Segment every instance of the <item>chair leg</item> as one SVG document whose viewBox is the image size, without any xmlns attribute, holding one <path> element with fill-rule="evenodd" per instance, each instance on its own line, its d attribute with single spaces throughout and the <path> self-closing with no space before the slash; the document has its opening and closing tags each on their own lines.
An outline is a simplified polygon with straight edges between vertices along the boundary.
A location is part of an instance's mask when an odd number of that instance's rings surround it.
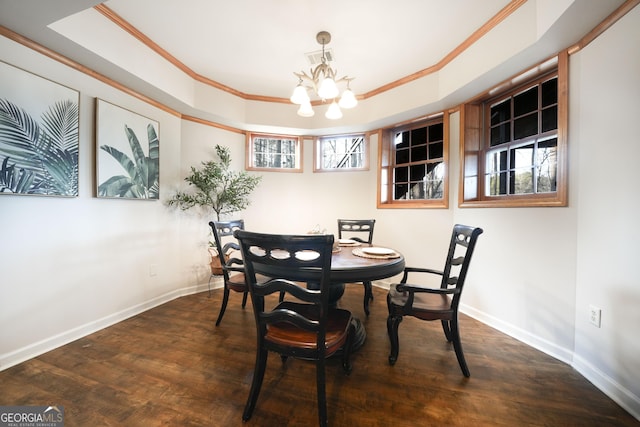
<svg viewBox="0 0 640 427">
<path fill-rule="evenodd" d="M 343 369 L 347 376 L 352 372 L 352 365 L 350 359 L 353 344 L 356 331 L 356 321 L 352 320 L 349 327 L 348 335 L 347 340 L 343 348 L 342 361 Z"/>
<path fill-rule="evenodd" d="M 322 427 L 327 427 L 327 411 L 326 398 L 325 375 L 325 360 L 326 359 L 322 358 L 316 361 L 317 391 L 318 412 L 319 418 L 319 425 Z"/>
<path fill-rule="evenodd" d="M 248 291 L 244 291 L 243 293 L 242 308 L 244 309 L 246 305 L 248 293 Z"/>
<path fill-rule="evenodd" d="M 446 338 L 448 342 L 451 342 L 453 337 L 452 336 L 450 321 L 442 319 L 441 322 L 444 333 Z"/>
<path fill-rule="evenodd" d="M 223 298 L 221 308 L 215 325 L 218 327 L 222 319 L 226 309 L 229 297 L 229 292 L 230 294 L 229 288 L 225 285 L 223 294 Z"/>
<path fill-rule="evenodd" d="M 399 344 L 398 329 L 399 325 L 402 320 L 402 316 L 397 316 L 389 315 L 387 322 L 387 330 L 390 341 L 391 347 L 389 358 L 389 364 L 394 365 L 397 360 L 399 352 Z"/>
<path fill-rule="evenodd" d="M 257 352 L 252 384 L 245 408 L 242 417 L 243 421 L 247 421 L 251 418 L 258 398 L 264 377 L 268 356 L 268 352 L 260 343 L 260 347 Z"/>
<path fill-rule="evenodd" d="M 208 296 L 210 299 L 211 295 L 211 288 L 210 284 L 212 279 L 214 276 L 215 275 L 211 274 L 208 283 Z"/>
<path fill-rule="evenodd" d="M 368 281 L 367 282 L 363 282 L 364 288 L 364 299 L 363 303 L 365 314 L 368 316 L 370 312 L 369 309 L 369 302 L 374 299 L 373 298 L 372 283 Z"/>
<path fill-rule="evenodd" d="M 452 319 L 450 323 L 451 327 L 451 332 L 453 344 L 457 359 L 464 376 L 466 377 L 470 377 L 470 373 L 464 356 L 460 338 L 458 325 L 458 321 L 457 317 Z"/>
</svg>

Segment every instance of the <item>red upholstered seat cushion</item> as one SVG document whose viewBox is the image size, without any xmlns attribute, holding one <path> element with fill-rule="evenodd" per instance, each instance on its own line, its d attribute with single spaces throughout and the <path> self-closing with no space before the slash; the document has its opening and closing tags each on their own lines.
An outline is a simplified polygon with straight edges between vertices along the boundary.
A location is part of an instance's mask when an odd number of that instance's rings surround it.
<svg viewBox="0 0 640 427">
<path fill-rule="evenodd" d="M 269 325 L 267 331 L 265 338 L 266 340 L 279 345 L 292 346 L 307 349 L 315 349 L 317 344 L 316 333 L 302 329 L 289 322 L 280 322 Z M 328 355 L 332 354 L 339 349 L 345 344 L 348 334 L 348 330 L 352 317 L 350 311 L 339 309 L 330 309 L 328 316 L 327 328 L 325 340 Z M 318 319 L 317 306 L 286 301 L 279 304 L 277 308 L 289 309 L 301 314 L 309 319 L 313 320 Z"/>
</svg>

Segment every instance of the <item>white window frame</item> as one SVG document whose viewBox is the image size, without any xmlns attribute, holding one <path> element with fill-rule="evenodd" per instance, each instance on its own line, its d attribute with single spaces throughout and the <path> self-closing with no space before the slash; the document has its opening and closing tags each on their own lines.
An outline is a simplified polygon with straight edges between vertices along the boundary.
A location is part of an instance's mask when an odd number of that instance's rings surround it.
<svg viewBox="0 0 640 427">
<path fill-rule="evenodd" d="M 300 173 L 303 171 L 302 160 L 302 138 L 298 136 L 272 134 L 247 132 L 246 137 L 246 142 L 245 169 L 253 171 L 280 172 L 287 172 Z M 290 167 L 274 166 L 266 166 L 257 161 L 259 156 L 270 156 L 279 157 L 286 156 L 290 158 Z M 259 141 L 261 143 L 266 140 L 271 144 L 287 143 L 293 145 L 293 152 L 265 151 L 256 145 Z"/>
<path fill-rule="evenodd" d="M 353 171 L 365 171 L 369 170 L 369 137 L 365 134 L 345 134 L 343 135 L 323 136 L 315 138 L 314 143 L 314 172 L 330 172 Z M 355 139 L 360 144 L 361 150 L 356 152 L 347 148 L 344 153 L 328 152 L 329 145 L 333 142 L 341 143 L 346 147 L 353 144 Z M 347 157 L 356 154 L 362 155 L 362 164 L 356 167 L 350 166 Z M 326 158 L 332 156 L 343 156 L 338 166 L 327 166 L 326 162 Z"/>
</svg>

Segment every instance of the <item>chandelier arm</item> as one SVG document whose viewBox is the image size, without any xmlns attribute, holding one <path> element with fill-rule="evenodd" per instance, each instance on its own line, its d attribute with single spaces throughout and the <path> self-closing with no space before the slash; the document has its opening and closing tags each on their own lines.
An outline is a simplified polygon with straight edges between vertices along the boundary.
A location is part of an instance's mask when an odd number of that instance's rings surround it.
<svg viewBox="0 0 640 427">
<path fill-rule="evenodd" d="M 336 83 L 347 82 L 347 85 L 351 81 L 355 79 L 347 76 L 344 76 L 338 79 L 334 79 L 334 80 Z"/>
<path fill-rule="evenodd" d="M 295 72 L 293 74 L 301 80 L 312 80 L 312 79 L 309 75 L 305 74 L 307 73 L 303 71 L 299 73 Z"/>
<path fill-rule="evenodd" d="M 325 64 L 323 63 L 318 65 L 315 69 L 311 70 L 310 70 L 312 78 L 312 81 L 316 84 L 317 84 L 320 78 L 320 74 L 322 73 L 326 75 L 327 74 L 326 70 L 327 68 L 331 69 Z"/>
<path fill-rule="evenodd" d="M 336 81 L 336 78 L 337 70 L 333 70 L 330 66 L 327 66 L 327 69 L 325 73 L 325 78 L 328 77 L 329 77 L 335 81 Z"/>
<path fill-rule="evenodd" d="M 293 74 L 300 79 L 300 83 L 306 82 L 305 81 L 311 84 L 304 85 L 305 88 L 310 89 L 316 89 L 316 86 L 314 81 L 313 78 L 304 71 L 303 71 L 299 73 L 295 72 Z"/>
</svg>

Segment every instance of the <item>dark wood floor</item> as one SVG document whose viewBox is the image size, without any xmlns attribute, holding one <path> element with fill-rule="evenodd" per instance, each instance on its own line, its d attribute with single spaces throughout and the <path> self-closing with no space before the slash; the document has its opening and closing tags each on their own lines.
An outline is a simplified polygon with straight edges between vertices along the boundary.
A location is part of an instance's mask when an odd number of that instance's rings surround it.
<svg viewBox="0 0 640 427">
<path fill-rule="evenodd" d="M 222 291 L 216 289 L 210 299 L 205 293 L 180 298 L 9 369 L 0 372 L 0 405 L 63 405 L 65 412 L 65 426 L 242 426 L 241 416 L 250 385 L 254 359 L 255 334 L 250 302 L 245 310 L 240 309 L 240 295 L 233 294 L 221 326 L 214 327 Z M 362 285 L 349 285 L 341 303 L 364 321 L 368 335 L 365 344 L 353 357 L 353 373 L 344 377 L 338 360 L 330 360 L 327 367 L 327 394 L 330 425 L 339 426 L 636 426 L 640 423 L 570 367 L 466 316 L 461 317 L 462 339 L 471 374 L 469 380 L 463 377 L 451 347 L 444 339 L 439 323 L 406 319 L 400 326 L 400 357 L 393 368 L 387 362 L 389 346 L 386 330 L 386 291 L 375 287 L 370 318 L 365 317 L 362 308 Z M 314 364 L 292 358 L 283 366 L 279 357 L 271 354 L 261 394 L 254 415 L 246 426 L 312 426 L 317 424 Z"/>
</svg>

